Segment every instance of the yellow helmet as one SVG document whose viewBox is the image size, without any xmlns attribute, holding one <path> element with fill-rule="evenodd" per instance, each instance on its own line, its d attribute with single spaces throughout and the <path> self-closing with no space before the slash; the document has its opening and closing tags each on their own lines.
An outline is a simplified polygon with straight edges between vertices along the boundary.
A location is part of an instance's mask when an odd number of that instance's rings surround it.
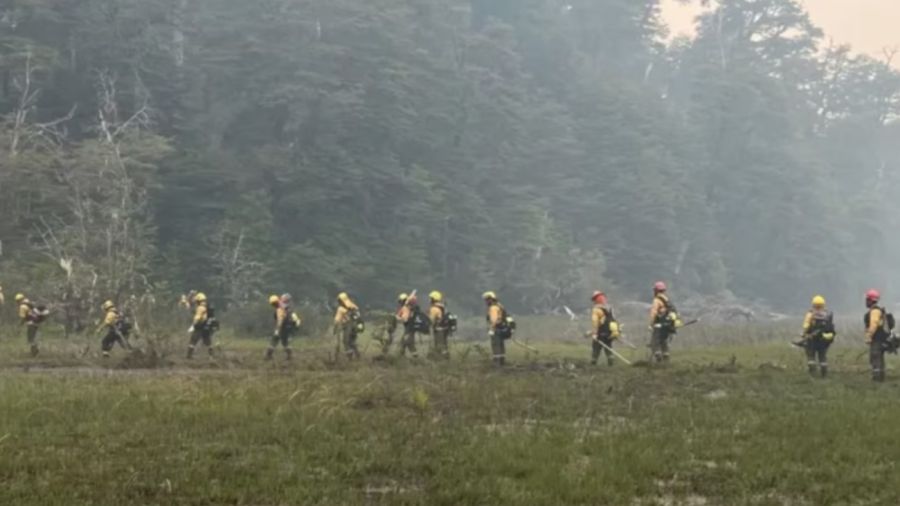
<svg viewBox="0 0 900 506">
<path fill-rule="evenodd" d="M 482 298 L 485 300 L 497 300 L 497 297 L 495 292 L 491 291 L 488 291 L 483 294 Z"/>
<path fill-rule="evenodd" d="M 113 301 L 109 300 L 107 300 L 102 304 L 101 308 L 102 310 L 107 311 L 110 309 L 114 307 L 114 305 Z"/>
<path fill-rule="evenodd" d="M 25 298 L 24 294 L 21 293 L 17 293 L 14 298 L 15 302 L 20 303 L 24 301 L 26 299 Z"/>
<path fill-rule="evenodd" d="M 823 307 L 826 305 L 826 301 L 824 297 L 820 295 L 816 295 L 812 300 L 812 306 L 817 307 Z"/>
<path fill-rule="evenodd" d="M 340 302 L 346 303 L 350 302 L 350 300 L 349 296 L 346 292 L 342 292 L 338 294 L 337 299 Z"/>
<path fill-rule="evenodd" d="M 409 296 L 407 293 L 402 293 L 398 295 L 397 300 L 398 303 L 401 304 L 405 303 Z"/>
<path fill-rule="evenodd" d="M 269 304 L 274 306 L 278 304 L 280 300 L 278 296 L 273 294 L 269 296 L 268 301 Z"/>
<path fill-rule="evenodd" d="M 434 302 L 439 302 L 443 301 L 443 296 L 441 292 L 434 290 L 436 291 L 432 291 L 429 295 L 429 298 Z"/>
<path fill-rule="evenodd" d="M 196 303 L 205 302 L 207 301 L 207 296 L 202 292 L 197 292 L 193 299 Z"/>
</svg>

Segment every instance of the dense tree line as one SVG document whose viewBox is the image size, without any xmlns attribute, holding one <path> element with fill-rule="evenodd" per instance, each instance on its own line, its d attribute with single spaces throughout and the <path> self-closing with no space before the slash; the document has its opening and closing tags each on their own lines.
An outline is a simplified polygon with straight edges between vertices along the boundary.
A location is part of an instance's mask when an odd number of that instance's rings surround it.
<svg viewBox="0 0 900 506">
<path fill-rule="evenodd" d="M 892 196 L 900 171 L 900 75 L 890 66 L 890 53 L 882 61 L 830 45 L 796 0 L 723 0 L 700 19 L 698 37 L 669 44 L 655 0 L 13 0 L 0 10 L 0 264 L 6 286 L 22 286 L 87 312 L 100 298 L 168 294 L 199 286 L 224 303 L 238 305 L 275 289 L 318 302 L 346 288 L 371 305 L 387 305 L 397 290 L 440 287 L 461 305 L 474 305 L 481 290 L 497 289 L 516 310 L 545 311 L 566 304 L 583 306 L 586 292 L 603 285 L 622 297 L 639 297 L 655 278 L 670 279 L 680 293 L 727 294 L 797 307 L 816 291 L 854 302 L 867 284 L 889 288 L 900 281 L 900 271 L 892 263 L 900 206 Z"/>
</svg>

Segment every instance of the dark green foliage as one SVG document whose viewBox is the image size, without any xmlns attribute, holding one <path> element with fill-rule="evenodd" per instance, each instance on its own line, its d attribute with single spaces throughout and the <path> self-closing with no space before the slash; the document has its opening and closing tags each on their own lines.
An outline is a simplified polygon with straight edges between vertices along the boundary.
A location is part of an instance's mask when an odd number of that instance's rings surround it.
<svg viewBox="0 0 900 506">
<path fill-rule="evenodd" d="M 653 279 L 669 279 L 680 292 L 733 292 L 741 296 L 800 306 L 813 291 L 854 296 L 866 285 L 887 287 L 900 281 L 886 266 L 900 243 L 888 232 L 896 228 L 897 118 L 900 77 L 889 65 L 835 47 L 821 53 L 823 35 L 795 0 L 727 0 L 700 20 L 699 37 L 667 47 L 657 0 L 527 1 L 290 0 L 224 1 L 146 0 L 16 0 L 0 20 L 0 191 L 2 264 L 25 289 L 36 284 L 20 273 L 28 272 L 92 299 L 162 287 L 179 291 L 202 287 L 223 305 L 259 301 L 269 291 L 290 291 L 298 298 L 320 303 L 347 289 L 368 306 L 388 306 L 396 292 L 441 287 L 459 307 L 476 309 L 480 290 L 495 289 L 517 311 L 543 312 L 565 305 L 583 306 L 590 291 L 602 287 L 620 297 L 644 297 Z M 94 204 L 108 205 L 106 221 L 84 224 L 90 238 L 111 223 L 135 222 L 138 260 L 125 267 L 79 259 L 82 279 L 54 279 L 65 275 L 36 232 L 81 226 L 66 167 L 102 167 L 103 148 L 127 152 L 118 195 L 148 196 L 146 205 L 126 205 L 110 195 L 80 195 Z M 96 260 L 98 243 L 66 246 Z M 101 118 L 126 130 L 105 138 Z"/>
</svg>

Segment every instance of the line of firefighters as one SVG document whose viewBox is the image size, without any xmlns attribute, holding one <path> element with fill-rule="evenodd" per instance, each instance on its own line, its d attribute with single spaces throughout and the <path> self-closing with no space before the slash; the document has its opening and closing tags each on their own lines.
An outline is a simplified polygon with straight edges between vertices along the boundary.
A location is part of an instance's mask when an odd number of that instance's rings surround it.
<svg viewBox="0 0 900 506">
<path fill-rule="evenodd" d="M 449 337 L 457 330 L 457 317 L 447 309 L 442 292 L 432 291 L 429 295 L 430 306 L 427 313 L 421 309 L 416 294 L 400 294 L 397 299 L 397 308 L 386 328 L 386 338 L 379 338 L 383 355 L 390 353 L 396 332 L 401 326 L 403 331 L 399 343 L 399 355 L 417 357 L 416 336 L 422 334 L 430 335 L 433 341 L 431 349 L 436 358 L 449 359 Z M 825 298 L 817 294 L 804 318 L 801 338 L 791 344 L 805 349 L 809 373 L 826 377 L 828 372 L 827 353 L 836 336 L 833 313 L 827 309 Z M 879 304 L 882 295 L 876 290 L 869 290 L 865 297 L 867 311 L 864 316 L 865 340 L 868 347 L 873 380 L 880 382 L 885 378 L 884 354 L 897 352 L 900 347 L 900 338 L 894 335 L 894 317 Z M 653 362 L 667 362 L 669 358 L 669 343 L 680 327 L 685 326 L 669 296 L 665 282 L 656 282 L 653 288 L 654 295 L 649 314 L 650 346 Z M 587 337 L 592 339 L 591 363 L 596 364 L 603 353 L 609 366 L 614 364 L 614 343 L 621 338 L 621 328 L 605 294 L 597 290 L 591 297 L 593 305 L 591 312 L 592 329 Z M 338 305 L 332 322 L 336 357 L 343 353 L 349 359 L 360 359 L 357 338 L 366 329 L 359 308 L 345 292 L 337 296 Z M 187 358 L 192 358 L 197 345 L 203 343 L 211 357 L 214 353 L 213 336 L 220 326 L 205 294 L 201 292 L 192 292 L 181 298 L 180 305 L 192 311 Z M 491 290 L 481 296 L 486 304 L 486 318 L 493 363 L 501 367 L 506 361 L 506 341 L 513 338 L 517 324 Z M 274 310 L 274 330 L 264 358 L 271 361 L 278 346 L 283 347 L 287 360 L 292 358 L 291 339 L 302 323 L 302 318 L 293 310 L 291 294 L 269 296 L 268 303 Z M 116 343 L 127 349 L 131 324 L 109 299 L 100 306 L 105 314 L 97 333 L 104 332 L 100 349 L 106 358 Z M 39 326 L 49 314 L 48 308 L 33 303 L 21 293 L 15 296 L 20 322 L 26 327 L 26 337 L 32 355 L 38 355 L 37 333 Z"/>
</svg>

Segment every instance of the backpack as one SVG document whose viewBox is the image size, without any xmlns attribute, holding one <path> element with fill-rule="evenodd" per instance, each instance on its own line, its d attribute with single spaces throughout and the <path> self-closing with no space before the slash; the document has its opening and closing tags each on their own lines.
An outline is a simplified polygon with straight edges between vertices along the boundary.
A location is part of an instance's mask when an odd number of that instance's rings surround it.
<svg viewBox="0 0 900 506">
<path fill-rule="evenodd" d="M 660 326 L 661 329 L 673 334 L 676 332 L 676 320 L 670 315 L 677 314 L 677 311 L 674 305 L 665 297 L 655 296 L 655 299 L 659 300 L 664 304 L 665 312 L 657 315 L 655 324 Z"/>
<path fill-rule="evenodd" d="M 512 338 L 516 329 L 516 320 L 507 312 L 503 306 L 500 306 L 501 312 L 501 322 L 496 326 L 495 333 L 505 340 Z"/>
<path fill-rule="evenodd" d="M 446 306 L 441 306 L 442 316 L 438 323 L 436 327 L 447 330 L 449 334 L 454 334 L 457 330 L 457 319 L 456 315 L 452 313 L 447 310 Z"/>
<path fill-rule="evenodd" d="M 601 308 L 604 312 L 605 316 L 604 322 L 598 330 L 597 335 L 598 338 L 608 338 L 612 336 L 611 324 L 617 321 L 614 315 L 612 308 L 605 306 L 601 306 Z"/>
<path fill-rule="evenodd" d="M 48 308 L 44 305 L 36 305 L 32 303 L 28 303 L 29 311 L 27 319 L 29 321 L 36 324 L 42 323 L 47 317 L 49 314 Z"/>
<path fill-rule="evenodd" d="M 289 306 L 284 306 L 285 315 L 285 319 L 282 324 L 282 331 L 289 333 L 295 331 L 298 327 L 297 322 L 296 315 Z M 277 322 L 277 311 L 275 317 Z"/>
<path fill-rule="evenodd" d="M 114 329 L 121 335 L 124 337 L 128 336 L 132 329 L 133 329 L 133 325 L 127 317 L 120 313 L 116 313 L 118 314 L 118 318 L 114 325 Z"/>
<path fill-rule="evenodd" d="M 812 336 L 818 338 L 823 338 L 827 340 L 833 339 L 835 335 L 835 327 L 833 321 L 833 314 L 829 311 L 813 311 L 808 333 Z"/>
<path fill-rule="evenodd" d="M 429 319 L 425 313 L 421 310 L 419 306 L 413 306 L 411 315 L 407 323 L 407 330 L 422 333 L 429 333 L 431 329 L 431 324 Z"/>
<path fill-rule="evenodd" d="M 874 306 L 872 309 L 878 308 L 882 314 L 882 321 L 881 330 L 883 334 L 891 335 L 896 325 L 895 317 L 892 313 L 888 313 L 884 307 Z M 864 315 L 864 324 L 867 329 L 869 327 L 871 310 Z"/>
<path fill-rule="evenodd" d="M 349 311 L 349 318 L 352 323 L 357 334 L 365 333 L 365 324 L 358 309 L 353 309 Z"/>
<path fill-rule="evenodd" d="M 207 305 L 207 317 L 202 326 L 206 331 L 213 332 L 219 330 L 220 326 L 218 321 L 215 316 L 215 309 L 211 305 Z"/>
</svg>

